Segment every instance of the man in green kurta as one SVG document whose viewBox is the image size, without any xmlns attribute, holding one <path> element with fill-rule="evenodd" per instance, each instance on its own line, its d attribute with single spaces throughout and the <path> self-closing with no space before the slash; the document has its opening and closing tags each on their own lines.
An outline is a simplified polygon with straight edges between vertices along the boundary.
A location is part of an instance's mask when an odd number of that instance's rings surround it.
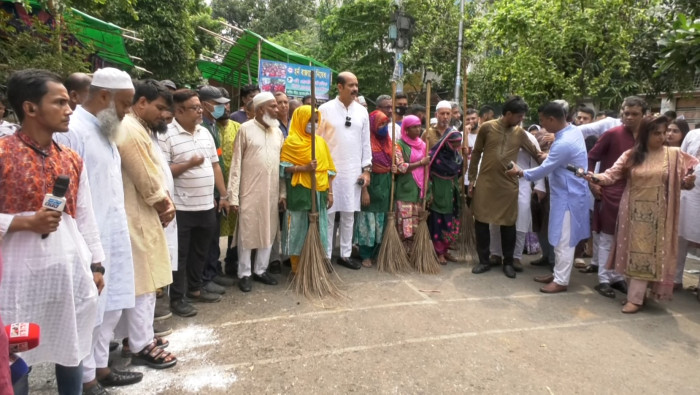
<svg viewBox="0 0 700 395">
<path fill-rule="evenodd" d="M 472 272 L 478 274 L 488 271 L 491 267 L 489 262 L 490 246 L 489 224 L 500 226 L 503 251 L 503 271 L 508 278 L 515 278 L 515 271 L 513 267 L 513 257 L 516 235 L 515 225 L 517 218 L 519 185 L 517 179 L 507 176 L 505 172 L 509 164 L 516 161 L 521 147 L 541 162 L 540 152 L 527 136 L 526 131 L 519 126 L 528 110 L 527 104 L 517 95 L 505 101 L 501 118 L 484 123 L 480 127 L 473 150 L 468 172 L 469 186 L 469 196 L 473 198 L 472 205 L 475 222 L 475 231 L 479 264 L 473 268 Z"/>
</svg>

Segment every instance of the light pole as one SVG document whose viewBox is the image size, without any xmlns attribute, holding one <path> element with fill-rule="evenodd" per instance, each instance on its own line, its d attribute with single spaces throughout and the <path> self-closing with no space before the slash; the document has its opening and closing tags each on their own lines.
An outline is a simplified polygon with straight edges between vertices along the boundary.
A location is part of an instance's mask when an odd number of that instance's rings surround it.
<svg viewBox="0 0 700 395">
<path fill-rule="evenodd" d="M 395 52 L 395 65 L 391 80 L 397 81 L 397 92 L 403 92 L 403 77 L 404 71 L 402 59 L 404 50 L 410 47 L 412 33 L 414 22 L 413 18 L 403 12 L 400 8 L 401 4 L 401 0 L 396 0 L 395 11 L 392 17 L 389 29 L 389 37 Z"/>
<path fill-rule="evenodd" d="M 454 101 L 459 103 L 459 96 L 461 84 L 461 64 L 463 41 L 463 30 L 464 12 L 464 8 L 465 0 L 460 0 L 460 12 L 459 31 L 458 38 L 457 59 L 456 72 L 454 96 L 455 97 Z M 466 111 L 466 109 L 463 110 Z"/>
</svg>

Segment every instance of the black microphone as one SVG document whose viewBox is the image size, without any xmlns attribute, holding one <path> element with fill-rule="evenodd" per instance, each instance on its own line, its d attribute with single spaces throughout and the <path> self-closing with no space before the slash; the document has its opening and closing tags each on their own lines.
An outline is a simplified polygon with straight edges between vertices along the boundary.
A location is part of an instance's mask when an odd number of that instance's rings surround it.
<svg viewBox="0 0 700 395">
<path fill-rule="evenodd" d="M 566 169 L 572 172 L 578 177 L 582 177 L 585 175 L 585 171 L 581 168 L 577 167 L 576 166 L 572 164 L 567 164 Z M 599 179 L 594 176 L 592 176 L 592 180 L 597 183 L 600 181 Z"/>
<path fill-rule="evenodd" d="M 65 175 L 61 175 L 56 178 L 52 193 L 50 194 L 46 194 L 43 202 L 42 207 L 55 211 L 63 212 L 66 204 L 65 194 L 66 194 L 70 181 L 69 177 Z M 44 234 L 41 236 L 43 240 L 48 237 L 48 234 Z"/>
</svg>

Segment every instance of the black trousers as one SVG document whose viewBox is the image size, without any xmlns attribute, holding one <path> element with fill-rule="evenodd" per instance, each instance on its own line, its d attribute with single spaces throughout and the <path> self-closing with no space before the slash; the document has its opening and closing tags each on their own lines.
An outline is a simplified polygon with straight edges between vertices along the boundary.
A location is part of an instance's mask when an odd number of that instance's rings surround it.
<svg viewBox="0 0 700 395">
<path fill-rule="evenodd" d="M 490 235 L 489 224 L 481 222 L 475 220 L 475 234 L 479 259 L 479 264 L 489 264 L 490 250 Z M 516 225 L 510 226 L 500 226 L 500 231 L 504 265 L 512 265 L 516 238 Z"/>
<path fill-rule="evenodd" d="M 220 235 L 221 223 L 223 216 L 221 212 L 216 212 L 216 226 L 207 254 L 206 263 L 203 272 L 203 280 L 204 284 L 210 282 L 218 275 L 222 274 L 221 265 L 219 261 L 221 252 L 220 247 Z"/>
<path fill-rule="evenodd" d="M 170 288 L 171 301 L 182 299 L 186 291 L 193 292 L 199 291 L 204 285 L 202 276 L 212 238 L 217 226 L 216 212 L 214 208 L 210 210 L 202 211 L 176 211 L 178 230 L 178 270 L 173 273 L 173 282 Z"/>
</svg>

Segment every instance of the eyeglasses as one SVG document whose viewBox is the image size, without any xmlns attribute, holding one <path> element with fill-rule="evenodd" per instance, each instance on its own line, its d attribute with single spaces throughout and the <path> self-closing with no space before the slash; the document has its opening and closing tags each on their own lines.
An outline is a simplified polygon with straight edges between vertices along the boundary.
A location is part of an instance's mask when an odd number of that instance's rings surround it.
<svg viewBox="0 0 700 395">
<path fill-rule="evenodd" d="M 203 108 L 202 106 L 192 106 L 190 107 L 185 107 L 185 110 L 191 110 L 196 112 L 200 112 L 204 109 Z"/>
<path fill-rule="evenodd" d="M 345 127 L 350 127 L 351 125 L 351 118 L 348 116 L 346 116 Z"/>
</svg>

